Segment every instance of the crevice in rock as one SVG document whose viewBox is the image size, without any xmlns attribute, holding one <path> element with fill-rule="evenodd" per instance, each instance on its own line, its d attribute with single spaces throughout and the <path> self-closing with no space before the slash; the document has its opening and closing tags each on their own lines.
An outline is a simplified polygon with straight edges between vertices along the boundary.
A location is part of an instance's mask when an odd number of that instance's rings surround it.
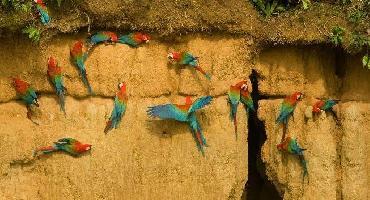
<svg viewBox="0 0 370 200">
<path fill-rule="evenodd" d="M 261 150 L 262 146 L 267 139 L 266 134 L 265 126 L 264 122 L 258 119 L 257 112 L 250 112 L 248 118 L 248 180 L 245 186 L 245 189 L 243 193 L 242 198 L 244 200 L 248 199 L 249 200 L 270 200 L 272 199 L 277 200 L 282 199 L 279 194 L 273 183 L 269 181 L 265 172 L 265 167 L 261 157 Z M 270 98 L 265 96 L 260 96 L 258 89 L 258 82 L 259 74 L 254 70 L 252 70 L 252 73 L 249 77 L 251 81 L 253 90 L 252 94 L 251 94 L 256 110 L 258 110 L 258 100 L 268 98 Z"/>
</svg>

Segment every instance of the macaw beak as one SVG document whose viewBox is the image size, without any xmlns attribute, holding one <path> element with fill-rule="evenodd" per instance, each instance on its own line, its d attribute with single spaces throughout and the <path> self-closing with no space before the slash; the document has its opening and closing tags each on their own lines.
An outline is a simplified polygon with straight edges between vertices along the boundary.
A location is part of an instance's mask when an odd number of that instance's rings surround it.
<svg viewBox="0 0 370 200">
<path fill-rule="evenodd" d="M 84 149 L 87 151 L 91 150 L 92 145 L 86 145 L 88 146 Z"/>
<path fill-rule="evenodd" d="M 146 40 L 145 43 L 149 43 L 149 40 Z"/>
</svg>

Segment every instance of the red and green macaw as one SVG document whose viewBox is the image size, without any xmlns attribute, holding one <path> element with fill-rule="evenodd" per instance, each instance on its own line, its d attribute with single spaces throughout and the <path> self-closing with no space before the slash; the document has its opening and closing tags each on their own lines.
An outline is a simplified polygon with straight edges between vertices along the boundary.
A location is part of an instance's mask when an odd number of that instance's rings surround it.
<svg viewBox="0 0 370 200">
<path fill-rule="evenodd" d="M 42 0 L 35 0 L 33 1 L 37 4 L 35 5 L 38 13 L 40 17 L 41 22 L 45 25 L 49 24 L 51 19 L 48 13 L 48 9 L 47 8 L 43 2 Z"/>
<path fill-rule="evenodd" d="M 39 107 L 37 94 L 36 93 L 35 89 L 32 88 L 29 83 L 26 82 L 18 78 L 13 78 L 13 84 L 17 93 L 21 98 L 26 105 L 27 107 L 27 116 L 32 122 L 31 115 L 32 115 L 31 108 L 32 105 Z"/>
<path fill-rule="evenodd" d="M 138 32 L 134 32 L 136 33 L 131 33 L 127 35 L 121 35 L 118 40 L 118 43 L 126 44 L 130 46 L 131 47 L 135 47 L 135 48 L 139 46 L 139 45 L 144 43 L 148 43 L 150 39 L 150 36 L 147 34 L 142 33 Z"/>
<path fill-rule="evenodd" d="M 82 79 L 83 83 L 87 86 L 89 94 L 93 94 L 93 92 L 88 80 L 87 77 L 86 71 L 85 64 L 84 64 L 87 58 L 88 54 L 83 50 L 84 46 L 83 42 L 81 41 L 77 41 L 73 46 L 70 52 L 71 56 L 71 58 L 74 63 L 78 68 L 80 72 Z"/>
<path fill-rule="evenodd" d="M 94 46 L 100 43 L 104 43 L 106 44 L 110 43 L 114 43 L 118 42 L 118 38 L 116 33 L 108 31 L 100 31 L 102 32 L 98 32 L 90 37 L 88 41 L 89 41 L 90 45 Z"/>
<path fill-rule="evenodd" d="M 50 146 L 43 147 L 36 149 L 33 153 L 33 154 L 35 157 L 38 153 L 47 154 L 58 151 L 62 151 L 67 153 L 73 156 L 78 156 L 90 150 L 92 145 L 88 144 L 84 144 L 80 142 L 75 139 L 71 138 L 63 138 L 61 139 L 60 139 L 56 142 L 54 142 L 54 145 Z"/>
<path fill-rule="evenodd" d="M 119 125 L 122 119 L 122 118 L 126 111 L 128 98 L 126 90 L 126 84 L 123 82 L 119 84 L 119 92 L 117 92 L 114 102 L 114 107 L 108 122 L 107 121 L 106 127 L 104 131 L 106 133 L 112 129 L 114 128 L 118 128 Z"/>
<path fill-rule="evenodd" d="M 290 96 L 286 97 L 281 104 L 280 113 L 277 119 L 276 118 L 276 123 L 282 123 L 286 125 L 290 116 L 293 115 L 294 110 L 298 102 L 299 101 L 303 98 L 303 94 L 300 92 L 295 92 Z"/>
<path fill-rule="evenodd" d="M 237 109 L 239 102 L 243 103 L 245 107 L 247 112 L 251 111 L 255 111 L 254 105 L 250 93 L 248 89 L 247 81 L 245 80 L 244 80 L 239 82 L 235 85 L 231 85 L 228 94 L 228 101 L 230 105 L 230 118 L 233 122 L 236 136 L 237 136 L 237 118 L 236 120 Z"/>
<path fill-rule="evenodd" d="M 297 142 L 297 140 L 292 138 L 288 136 L 286 139 L 281 142 L 283 143 L 278 144 L 277 147 L 278 150 L 298 156 L 300 160 L 303 170 L 303 180 L 305 176 L 308 176 L 308 172 L 307 163 L 302 152 L 307 149 L 305 149 L 301 148 Z"/>
<path fill-rule="evenodd" d="M 211 79 L 211 77 L 209 73 L 207 73 L 199 66 L 198 61 L 198 57 L 193 56 L 190 52 L 170 52 L 167 56 L 170 61 L 177 63 L 177 64 L 190 66 L 201 73 L 209 80 Z"/>
<path fill-rule="evenodd" d="M 327 99 L 329 100 L 320 100 L 316 102 L 313 106 L 312 112 L 316 114 L 326 111 L 332 111 L 333 106 L 337 104 L 338 104 L 339 100 Z"/>
<path fill-rule="evenodd" d="M 64 98 L 65 92 L 65 88 L 63 82 L 63 77 L 61 67 L 59 67 L 57 62 L 53 57 L 49 57 L 48 62 L 48 68 L 47 73 L 51 82 L 52 82 L 54 86 L 59 99 L 60 106 L 61 110 L 65 113 L 65 96 Z"/>
<path fill-rule="evenodd" d="M 162 119 L 170 119 L 182 122 L 188 123 L 199 150 L 204 156 L 204 146 L 207 146 L 206 140 L 204 136 L 200 125 L 198 120 L 197 120 L 195 112 L 200 109 L 211 103 L 212 99 L 211 95 L 199 98 L 194 102 L 192 102 L 191 97 L 187 95 L 186 99 L 185 104 L 181 105 L 175 104 L 168 104 L 153 106 L 147 110 L 147 114 L 151 117 L 158 117 Z"/>
</svg>

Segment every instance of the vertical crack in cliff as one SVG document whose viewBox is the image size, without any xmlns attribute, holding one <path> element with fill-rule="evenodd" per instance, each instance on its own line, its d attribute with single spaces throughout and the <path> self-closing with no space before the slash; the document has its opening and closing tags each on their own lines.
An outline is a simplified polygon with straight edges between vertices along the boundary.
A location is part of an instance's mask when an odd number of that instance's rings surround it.
<svg viewBox="0 0 370 200">
<path fill-rule="evenodd" d="M 342 124 L 340 118 L 332 110 L 332 115 L 334 120 L 336 121 L 337 131 L 335 132 L 336 144 L 336 156 L 337 154 L 335 166 L 336 165 L 335 169 L 336 175 L 336 185 L 337 183 L 336 190 L 336 199 L 341 200 L 343 199 L 343 187 L 342 178 L 343 174 L 342 159 L 342 155 L 343 135 L 344 133 Z M 345 75 L 346 63 L 346 59 L 347 57 L 343 49 L 339 48 L 341 49 L 336 49 L 335 58 L 335 73 L 338 78 L 343 81 L 343 79 Z M 338 93 L 342 93 L 343 82 L 341 82 L 338 86 L 337 91 Z"/>
<path fill-rule="evenodd" d="M 265 126 L 264 122 L 259 119 L 256 112 L 250 112 L 248 116 L 248 180 L 245 186 L 245 189 L 242 196 L 242 199 L 255 200 L 273 199 L 276 200 L 282 199 L 279 194 L 273 183 L 269 181 L 265 172 L 265 167 L 261 157 L 261 150 L 262 146 L 267 139 L 266 134 Z M 264 97 L 259 96 L 258 85 L 258 73 L 254 70 L 252 70 L 252 73 L 249 77 L 251 81 L 252 85 L 253 91 L 251 95 L 253 100 L 256 111 L 258 110 L 258 100 Z"/>
</svg>

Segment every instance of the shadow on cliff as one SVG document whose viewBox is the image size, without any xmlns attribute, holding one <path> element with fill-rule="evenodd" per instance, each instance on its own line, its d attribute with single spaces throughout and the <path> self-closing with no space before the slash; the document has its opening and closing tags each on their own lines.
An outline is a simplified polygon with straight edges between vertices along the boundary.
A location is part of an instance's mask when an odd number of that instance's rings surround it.
<svg viewBox="0 0 370 200">
<path fill-rule="evenodd" d="M 258 105 L 258 100 L 264 97 L 259 96 L 258 86 L 258 82 L 259 74 L 254 70 L 252 70 L 252 73 L 249 77 L 252 83 L 253 90 L 251 94 L 256 110 L 256 112 L 250 112 L 248 118 L 248 180 L 245 186 L 245 189 L 242 195 L 242 200 L 278 200 L 282 199 L 279 194 L 273 183 L 269 181 L 265 173 L 265 167 L 261 157 L 261 150 L 262 146 L 267 139 L 266 134 L 265 125 L 263 121 L 259 120 L 257 115 Z"/>
</svg>

